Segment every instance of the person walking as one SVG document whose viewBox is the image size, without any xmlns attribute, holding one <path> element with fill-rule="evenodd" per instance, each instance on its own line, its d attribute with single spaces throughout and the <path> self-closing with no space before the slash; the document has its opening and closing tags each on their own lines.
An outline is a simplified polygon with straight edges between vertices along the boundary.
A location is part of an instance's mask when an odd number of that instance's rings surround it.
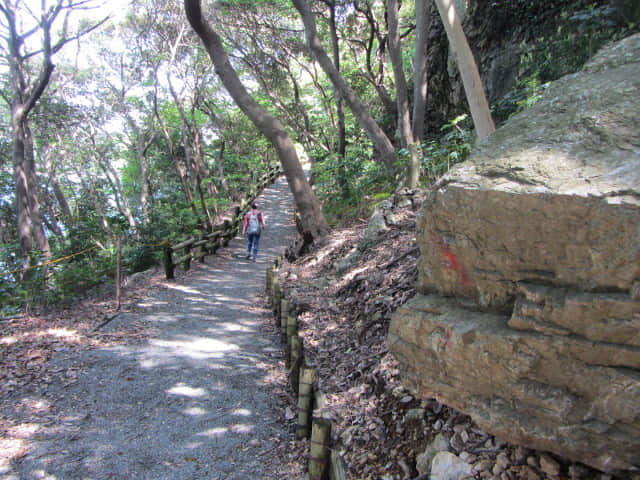
<svg viewBox="0 0 640 480">
<path fill-rule="evenodd" d="M 261 232 L 265 227 L 264 219 L 262 213 L 258 211 L 258 207 L 257 203 L 253 203 L 251 210 L 245 215 L 242 233 L 247 235 L 247 253 L 246 258 L 256 260 Z"/>
</svg>

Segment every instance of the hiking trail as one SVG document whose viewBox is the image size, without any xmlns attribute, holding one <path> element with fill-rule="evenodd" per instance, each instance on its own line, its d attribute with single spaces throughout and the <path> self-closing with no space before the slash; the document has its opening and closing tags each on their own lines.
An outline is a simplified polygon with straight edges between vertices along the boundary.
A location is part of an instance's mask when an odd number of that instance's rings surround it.
<svg viewBox="0 0 640 480">
<path fill-rule="evenodd" d="M 266 230 L 262 233 L 257 261 L 245 260 L 246 237 L 239 235 L 203 264 L 193 262 L 193 269 L 176 281 L 164 282 L 134 308 L 121 313 L 102 329 L 116 331 L 137 322 L 149 326 L 153 334 L 138 344 L 84 349 L 69 355 L 55 355 L 48 366 L 58 377 L 52 376 L 47 385 L 29 385 L 2 405 L 2 414 L 16 425 L 33 425 L 26 454 L 7 468 L 0 469 L 0 480 L 28 479 L 85 480 L 121 479 L 152 480 L 223 479 L 270 479 L 295 478 L 273 453 L 290 439 L 277 391 L 282 385 L 284 376 L 283 355 L 277 331 L 267 325 L 273 321 L 261 295 L 264 289 L 265 270 L 292 240 L 295 230 L 292 220 L 293 200 L 285 179 L 281 177 L 256 200 L 266 220 Z M 77 377 L 74 382 L 64 382 L 70 371 Z"/>
</svg>

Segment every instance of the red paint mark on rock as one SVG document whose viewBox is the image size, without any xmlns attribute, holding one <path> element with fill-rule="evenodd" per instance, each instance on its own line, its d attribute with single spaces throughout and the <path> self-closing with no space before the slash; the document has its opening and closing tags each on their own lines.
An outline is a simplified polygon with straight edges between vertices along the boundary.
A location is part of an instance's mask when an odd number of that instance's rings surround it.
<svg viewBox="0 0 640 480">
<path fill-rule="evenodd" d="M 434 243 L 437 245 L 441 255 L 447 259 L 448 264 L 447 266 L 458 274 L 459 283 L 466 289 L 470 289 L 473 288 L 473 284 L 465 268 L 461 264 L 458 258 L 444 243 L 441 238 L 437 237 L 434 233 L 433 238 L 435 239 Z"/>
</svg>

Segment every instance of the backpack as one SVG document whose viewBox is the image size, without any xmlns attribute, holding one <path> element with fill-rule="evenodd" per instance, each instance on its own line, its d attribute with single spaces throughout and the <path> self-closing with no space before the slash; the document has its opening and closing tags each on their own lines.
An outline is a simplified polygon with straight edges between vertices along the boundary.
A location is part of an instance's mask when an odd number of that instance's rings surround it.
<svg viewBox="0 0 640 480">
<path fill-rule="evenodd" d="M 259 213 L 255 214 L 249 213 L 249 220 L 247 229 L 247 233 L 250 234 L 259 234 L 261 230 L 261 228 L 259 218 Z"/>
</svg>

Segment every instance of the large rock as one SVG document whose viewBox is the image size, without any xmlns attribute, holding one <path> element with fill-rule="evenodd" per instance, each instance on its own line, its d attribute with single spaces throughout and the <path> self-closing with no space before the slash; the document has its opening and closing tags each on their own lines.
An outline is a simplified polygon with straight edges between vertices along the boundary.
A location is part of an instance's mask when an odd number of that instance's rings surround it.
<svg viewBox="0 0 640 480">
<path fill-rule="evenodd" d="M 419 218 L 418 237 L 421 253 L 417 296 L 394 314 L 388 340 L 409 387 L 418 395 L 435 398 L 470 414 L 481 426 L 505 440 L 557 453 L 607 471 L 640 468 L 640 34 L 604 49 L 579 73 L 554 82 L 536 105 L 516 116 L 479 146 L 470 160 L 458 166 L 431 191 Z"/>
</svg>

